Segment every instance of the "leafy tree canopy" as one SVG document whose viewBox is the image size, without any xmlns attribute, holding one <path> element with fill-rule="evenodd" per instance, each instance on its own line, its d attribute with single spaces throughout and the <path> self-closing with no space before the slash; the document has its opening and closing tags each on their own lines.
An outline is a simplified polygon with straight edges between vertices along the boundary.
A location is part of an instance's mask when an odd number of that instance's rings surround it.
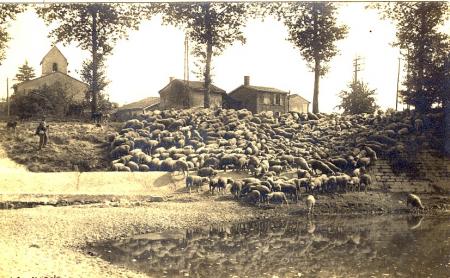
<svg viewBox="0 0 450 278">
<path fill-rule="evenodd" d="M 34 68 L 28 65 L 28 61 L 25 61 L 25 65 L 24 63 L 20 68 L 19 66 L 18 72 L 16 75 L 16 79 L 21 82 L 30 80 L 36 77 L 35 73 Z"/>
<path fill-rule="evenodd" d="M 373 113 L 380 107 L 376 105 L 374 96 L 375 94 L 375 90 L 370 90 L 367 84 L 361 81 L 353 82 L 348 86 L 348 90 L 341 91 L 339 95 L 341 99 L 341 104 L 337 106 L 339 109 L 343 109 L 345 114 L 352 114 Z"/>
<path fill-rule="evenodd" d="M 17 4 L 7 4 L 1 3 L 0 6 L 0 66 L 2 61 L 5 59 L 5 51 L 7 47 L 7 44 L 10 38 L 10 37 L 7 31 L 8 25 L 8 23 L 12 20 L 14 20 L 17 14 L 23 12 L 25 8 L 25 6 Z"/>
</svg>

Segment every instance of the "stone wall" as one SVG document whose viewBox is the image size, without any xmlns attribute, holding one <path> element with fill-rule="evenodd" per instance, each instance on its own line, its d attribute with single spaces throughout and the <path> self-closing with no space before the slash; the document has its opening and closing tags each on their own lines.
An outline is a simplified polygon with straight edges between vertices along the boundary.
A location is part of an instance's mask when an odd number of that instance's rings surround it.
<svg viewBox="0 0 450 278">
<path fill-rule="evenodd" d="M 390 163 L 387 159 L 379 159 L 374 166 L 372 166 L 368 173 L 373 177 L 374 187 L 392 192 L 409 192 L 424 193 L 439 192 L 441 193 L 450 192 L 450 159 L 445 157 L 441 157 L 435 150 L 422 150 L 417 156 L 416 162 L 414 164 L 419 171 L 415 173 L 405 173 L 395 174 Z"/>
</svg>

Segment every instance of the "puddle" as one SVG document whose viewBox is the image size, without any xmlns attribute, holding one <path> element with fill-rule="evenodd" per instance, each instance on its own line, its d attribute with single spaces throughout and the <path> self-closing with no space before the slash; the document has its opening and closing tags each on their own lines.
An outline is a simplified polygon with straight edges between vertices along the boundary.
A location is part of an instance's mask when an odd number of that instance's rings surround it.
<svg viewBox="0 0 450 278">
<path fill-rule="evenodd" d="M 109 262 L 142 272 L 154 277 L 320 277 L 450 277 L 450 220 L 448 216 L 352 216 L 316 217 L 312 219 L 298 218 L 258 221 L 221 226 L 214 226 L 183 231 L 169 231 L 139 235 L 116 241 L 102 242 L 95 246 L 87 247 L 90 254 L 95 254 Z"/>
</svg>

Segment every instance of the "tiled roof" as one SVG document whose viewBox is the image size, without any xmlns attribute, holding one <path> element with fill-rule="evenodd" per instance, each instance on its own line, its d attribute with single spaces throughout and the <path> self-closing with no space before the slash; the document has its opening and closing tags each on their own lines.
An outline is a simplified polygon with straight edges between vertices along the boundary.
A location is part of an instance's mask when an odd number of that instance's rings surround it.
<svg viewBox="0 0 450 278">
<path fill-rule="evenodd" d="M 256 92 L 262 92 L 275 93 L 279 93 L 288 94 L 288 92 L 277 89 L 276 88 L 259 86 L 247 85 L 242 85 L 240 86 L 231 92 L 229 93 L 231 94 L 240 89 L 243 88 L 249 89 Z"/>
<path fill-rule="evenodd" d="M 129 110 L 139 109 L 143 109 L 149 106 L 151 106 L 160 103 L 160 98 L 158 97 L 150 97 L 143 99 L 136 102 L 130 103 L 118 108 L 118 111 Z"/>
<path fill-rule="evenodd" d="M 204 82 L 202 81 L 186 81 L 179 79 L 173 79 L 171 82 L 162 89 L 161 88 L 160 92 L 165 89 L 168 85 L 174 82 L 185 84 L 185 82 L 187 82 L 189 88 L 195 91 L 203 91 L 204 87 Z M 213 84 L 212 83 L 210 87 L 211 91 L 211 92 L 220 93 L 225 93 L 225 90 L 222 89 L 218 87 Z"/>
</svg>

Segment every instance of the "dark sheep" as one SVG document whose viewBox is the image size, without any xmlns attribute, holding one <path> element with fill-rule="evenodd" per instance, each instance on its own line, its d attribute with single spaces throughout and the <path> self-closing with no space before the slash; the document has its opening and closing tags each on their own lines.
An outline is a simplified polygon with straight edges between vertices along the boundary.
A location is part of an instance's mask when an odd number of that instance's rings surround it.
<svg viewBox="0 0 450 278">
<path fill-rule="evenodd" d="M 130 150 L 130 146 L 128 145 L 122 145 L 115 147 L 110 154 L 111 158 L 116 159 L 128 154 Z"/>
<path fill-rule="evenodd" d="M 176 160 L 174 166 L 174 171 L 179 171 L 183 172 L 183 175 L 189 175 L 189 166 L 187 162 L 182 160 Z"/>
<path fill-rule="evenodd" d="M 372 182 L 371 176 L 367 174 L 363 174 L 360 178 L 360 188 L 363 184 L 364 186 L 364 191 L 368 191 L 366 190 L 371 186 Z"/>
<path fill-rule="evenodd" d="M 321 161 L 317 160 L 310 160 L 309 163 L 310 164 L 313 171 L 317 173 L 317 170 L 319 170 L 324 174 L 329 174 L 333 175 L 335 174 L 334 171 L 329 168 L 326 164 Z"/>
<path fill-rule="evenodd" d="M 261 197 L 260 201 L 262 202 L 267 201 L 267 195 L 272 191 L 269 188 L 263 185 L 258 185 L 257 187 L 256 185 L 256 190 L 260 192 L 260 197 Z"/>
<path fill-rule="evenodd" d="M 297 188 L 295 185 L 289 184 L 281 184 L 281 192 L 282 192 L 291 197 L 292 200 L 295 200 L 296 203 L 298 200 L 298 193 Z"/>
<path fill-rule="evenodd" d="M 271 203 L 279 203 L 288 205 L 288 201 L 285 194 L 282 192 L 272 192 L 267 195 L 267 201 Z"/>
<path fill-rule="evenodd" d="M 255 190 L 253 190 L 249 192 L 246 197 L 246 201 L 250 203 L 257 204 L 260 199 L 260 195 L 261 195 L 259 191 Z"/>
<path fill-rule="evenodd" d="M 205 167 L 198 170 L 197 175 L 203 177 L 211 177 L 216 175 L 217 173 L 217 171 L 210 167 Z"/>
<path fill-rule="evenodd" d="M 230 190 L 231 194 L 237 199 L 241 194 L 242 186 L 243 188 L 243 183 L 240 181 L 233 181 Z"/>
</svg>

